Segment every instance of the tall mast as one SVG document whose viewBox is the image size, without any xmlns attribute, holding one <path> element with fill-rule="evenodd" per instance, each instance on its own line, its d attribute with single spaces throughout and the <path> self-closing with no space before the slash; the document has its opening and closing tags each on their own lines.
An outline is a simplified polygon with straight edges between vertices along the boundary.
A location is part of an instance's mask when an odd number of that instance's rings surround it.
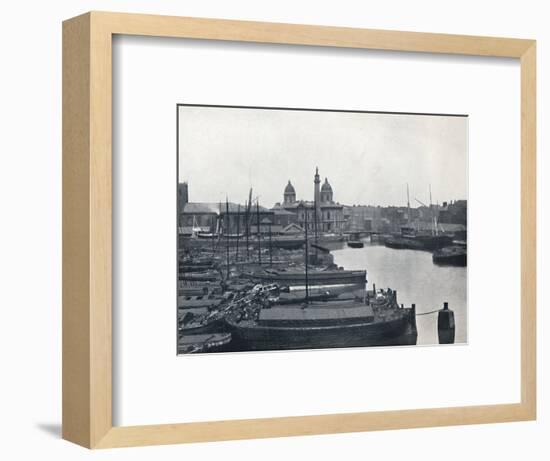
<svg viewBox="0 0 550 461">
<path fill-rule="evenodd" d="M 237 213 L 237 227 L 236 254 L 236 260 L 238 263 L 239 257 L 239 248 L 240 228 L 240 204 L 238 204 Z"/>
<path fill-rule="evenodd" d="M 407 182 L 407 218 L 409 228 L 411 224 L 411 219 L 410 204 L 409 189 L 409 185 Z"/>
<path fill-rule="evenodd" d="M 317 206 L 318 206 L 317 202 L 317 198 L 318 197 L 314 196 L 314 228 L 315 248 L 315 264 L 317 264 L 317 258 L 318 252 L 317 248 L 318 242 L 318 219 Z"/>
<path fill-rule="evenodd" d="M 217 233 L 217 229 L 216 229 L 218 222 L 218 221 L 215 216 L 213 219 L 213 223 L 211 220 L 211 224 L 210 228 L 211 230 L 212 250 L 212 254 L 214 257 L 215 249 L 215 236 Z"/>
<path fill-rule="evenodd" d="M 270 219 L 269 226 L 269 247 L 270 263 L 270 267 L 272 267 L 272 223 Z"/>
<path fill-rule="evenodd" d="M 315 250 L 316 260 L 317 258 L 318 232 L 318 212 L 317 208 L 321 202 L 320 193 L 320 184 L 321 182 L 317 166 L 316 168 L 314 179 L 314 199 L 313 203 L 314 205 L 314 224 Z M 307 211 L 307 205 L 306 208 Z"/>
<path fill-rule="evenodd" d="M 229 278 L 229 210 L 228 199 L 226 195 L 226 210 L 227 226 L 224 219 L 224 232 L 226 235 L 226 267 L 227 265 L 226 272 L 226 280 L 230 279 Z"/>
<path fill-rule="evenodd" d="M 261 267 L 261 251 L 260 230 L 260 218 L 259 203 L 259 199 L 258 199 L 256 204 L 257 224 L 257 230 L 258 250 L 258 256 L 259 264 Z"/>
<path fill-rule="evenodd" d="M 309 257 L 308 250 L 308 213 L 307 206 L 305 206 L 305 262 L 305 276 L 306 300 L 306 304 L 309 304 L 309 290 L 308 269 L 308 261 Z"/>
<path fill-rule="evenodd" d="M 432 231 L 432 235 L 436 235 L 437 234 L 437 230 L 435 226 L 435 215 L 432 203 L 432 195 L 431 184 L 429 184 L 429 189 L 430 209 L 431 219 Z"/>
<path fill-rule="evenodd" d="M 245 201 L 245 231 L 246 249 L 246 253 L 247 261 L 251 260 L 250 259 L 249 248 L 249 209 L 248 202 Z"/>
<path fill-rule="evenodd" d="M 225 223 L 222 219 L 222 208 L 221 199 L 219 202 L 219 211 L 218 228 L 218 232 L 216 249 L 216 253 L 221 250 L 221 235 L 225 230 Z"/>
<path fill-rule="evenodd" d="M 215 249 L 215 237 L 217 233 L 216 224 L 215 222 L 211 228 L 212 249 L 213 255 L 214 257 Z"/>
<path fill-rule="evenodd" d="M 252 197 L 252 188 L 250 188 L 246 211 L 246 233 L 247 255 L 247 261 L 250 260 L 249 242 L 250 228 L 251 215 Z"/>
</svg>

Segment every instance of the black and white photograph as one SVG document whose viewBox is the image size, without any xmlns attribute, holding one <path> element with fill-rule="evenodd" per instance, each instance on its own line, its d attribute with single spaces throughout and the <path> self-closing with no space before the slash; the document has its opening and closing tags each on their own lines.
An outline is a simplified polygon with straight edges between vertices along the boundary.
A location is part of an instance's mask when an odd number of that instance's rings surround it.
<svg viewBox="0 0 550 461">
<path fill-rule="evenodd" d="M 468 115 L 446 114 L 177 104 L 177 316 L 178 354 L 364 347 L 468 344 L 467 292 Z"/>
</svg>

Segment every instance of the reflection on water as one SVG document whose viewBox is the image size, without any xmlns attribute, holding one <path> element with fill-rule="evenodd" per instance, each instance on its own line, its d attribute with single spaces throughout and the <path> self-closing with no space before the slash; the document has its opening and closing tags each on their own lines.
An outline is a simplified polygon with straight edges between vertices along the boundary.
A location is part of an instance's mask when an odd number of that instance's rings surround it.
<svg viewBox="0 0 550 461">
<path fill-rule="evenodd" d="M 418 314 L 440 309 L 445 301 L 449 301 L 449 308 L 453 310 L 456 324 L 455 343 L 467 343 L 467 267 L 444 267 L 433 264 L 431 252 L 412 250 L 394 250 L 378 244 L 371 244 L 367 239 L 364 248 L 353 249 L 341 244 L 332 250 L 336 264 L 347 269 L 366 269 L 369 289 L 375 284 L 377 288 L 391 288 L 397 290 L 399 303 L 409 306 L 414 302 Z M 438 344 L 437 321 L 437 314 L 417 315 L 417 326 L 418 332 L 417 345 Z"/>
</svg>

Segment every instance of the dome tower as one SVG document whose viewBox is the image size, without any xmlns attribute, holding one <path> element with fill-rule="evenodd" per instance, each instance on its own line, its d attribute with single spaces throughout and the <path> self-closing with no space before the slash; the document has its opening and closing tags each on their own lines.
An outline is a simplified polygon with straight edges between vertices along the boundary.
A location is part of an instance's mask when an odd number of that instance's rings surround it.
<svg viewBox="0 0 550 461">
<path fill-rule="evenodd" d="M 291 204 L 296 202 L 296 193 L 294 188 L 290 180 L 289 180 L 284 190 L 284 204 Z"/>
<path fill-rule="evenodd" d="M 325 182 L 323 184 L 321 188 L 321 202 L 324 203 L 329 202 L 333 202 L 333 191 L 331 186 L 328 181 L 328 178 L 325 178 Z"/>
</svg>

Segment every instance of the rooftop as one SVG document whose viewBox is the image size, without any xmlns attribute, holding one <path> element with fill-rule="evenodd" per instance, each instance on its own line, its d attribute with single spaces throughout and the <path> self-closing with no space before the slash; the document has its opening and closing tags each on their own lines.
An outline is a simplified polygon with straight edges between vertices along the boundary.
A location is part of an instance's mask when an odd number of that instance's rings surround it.
<svg viewBox="0 0 550 461">
<path fill-rule="evenodd" d="M 294 216 L 294 213 L 291 212 L 285 209 L 284 209 L 280 204 L 275 206 L 270 210 L 276 215 L 282 216 L 286 215 L 290 216 Z"/>
<path fill-rule="evenodd" d="M 303 207 L 312 208 L 314 207 L 314 201 L 298 201 L 293 203 L 280 205 L 286 209 L 294 209 Z M 344 206 L 339 203 L 335 202 L 321 202 L 319 204 L 320 208 L 341 208 Z"/>
</svg>

